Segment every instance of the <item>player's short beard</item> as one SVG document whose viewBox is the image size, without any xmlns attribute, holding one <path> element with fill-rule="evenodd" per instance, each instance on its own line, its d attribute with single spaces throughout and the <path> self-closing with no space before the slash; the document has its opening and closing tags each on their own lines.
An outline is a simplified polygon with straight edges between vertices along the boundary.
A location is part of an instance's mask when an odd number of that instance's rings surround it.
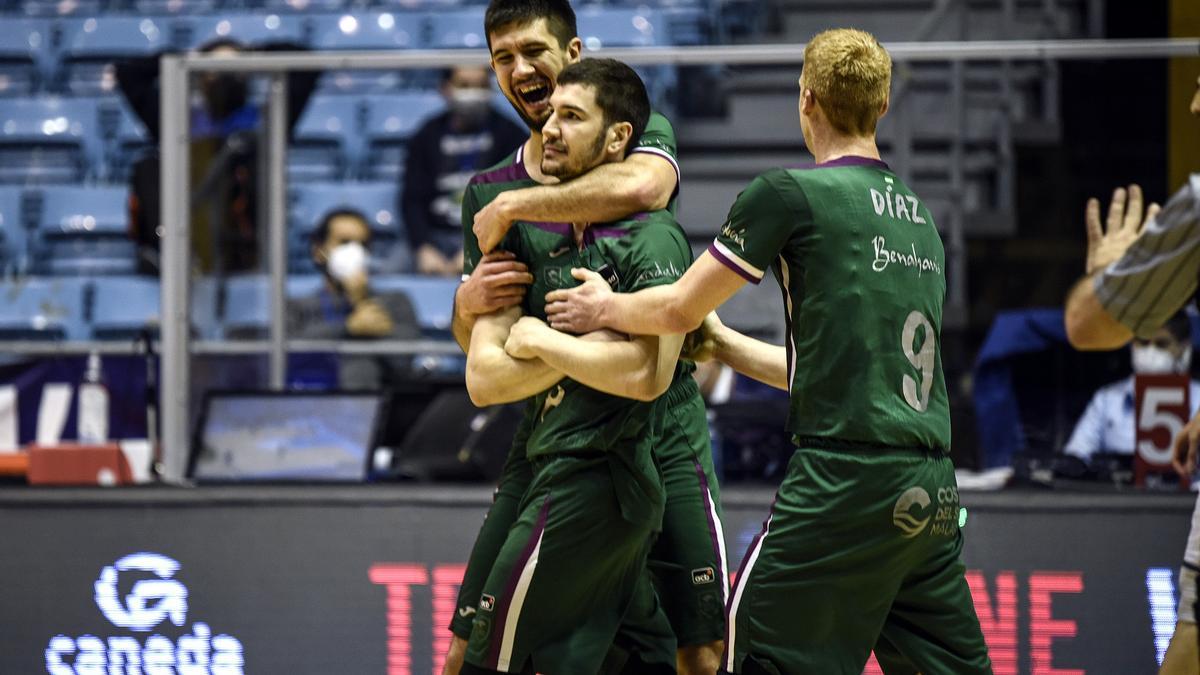
<svg viewBox="0 0 1200 675">
<path fill-rule="evenodd" d="M 600 163 L 604 150 L 607 128 L 603 128 L 597 135 L 591 146 L 591 151 L 587 159 L 576 166 L 571 163 L 569 149 L 567 155 L 567 161 L 562 163 L 552 171 L 547 171 L 543 160 L 542 169 L 544 174 L 564 180 L 571 180 L 589 171 Z"/>
</svg>

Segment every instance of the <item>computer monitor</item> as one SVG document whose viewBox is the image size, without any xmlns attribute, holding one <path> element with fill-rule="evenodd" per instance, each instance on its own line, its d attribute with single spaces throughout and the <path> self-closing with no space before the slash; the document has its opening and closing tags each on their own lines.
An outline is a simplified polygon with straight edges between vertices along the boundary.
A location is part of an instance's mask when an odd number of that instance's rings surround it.
<svg viewBox="0 0 1200 675">
<path fill-rule="evenodd" d="M 198 482 L 233 482 L 256 481 L 294 482 L 361 482 L 369 477 L 371 456 L 386 397 L 377 392 L 317 392 L 211 391 L 206 396 L 189 463 L 189 477 Z"/>
</svg>

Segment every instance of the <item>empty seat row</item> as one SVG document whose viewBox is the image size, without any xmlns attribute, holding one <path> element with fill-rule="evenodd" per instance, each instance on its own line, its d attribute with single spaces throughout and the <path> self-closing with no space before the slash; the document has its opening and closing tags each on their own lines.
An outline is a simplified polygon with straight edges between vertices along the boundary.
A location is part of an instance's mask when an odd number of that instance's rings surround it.
<svg viewBox="0 0 1200 675">
<path fill-rule="evenodd" d="M 109 275 L 132 274 L 137 268 L 136 249 L 128 231 L 128 189 L 120 186 L 49 186 L 38 188 L 0 186 L 0 269 L 19 275 L 29 273 L 55 275 Z M 289 268 L 294 272 L 314 272 L 310 249 L 312 230 L 330 213 L 344 208 L 363 213 L 373 231 L 373 269 L 384 274 L 411 271 L 411 256 L 397 204 L 399 187 L 395 181 L 358 183 L 328 182 L 293 187 L 288 194 L 288 242 Z"/>
<path fill-rule="evenodd" d="M 102 14 L 127 14 L 171 16 L 247 11 L 314 12 L 367 10 L 373 8 L 404 9 L 450 9 L 476 5 L 486 5 L 485 0 L 2 0 L 0 4 L 0 13 L 29 16 L 88 16 Z M 708 0 L 588 0 L 576 4 L 597 6 L 708 7 L 714 4 Z"/>
<path fill-rule="evenodd" d="M 108 15 L 54 19 L 44 18 L 3 18 L 4 30 L 0 32 L 0 96 L 42 91 L 56 91 L 90 95 L 114 90 L 111 63 L 120 59 L 152 55 L 167 50 L 194 49 L 218 39 L 232 39 L 250 45 L 285 42 L 316 50 L 359 50 L 484 48 L 482 5 L 429 12 L 397 11 L 328 12 L 302 15 L 266 12 L 204 16 L 161 17 Z M 577 12 L 580 35 L 588 49 L 697 43 L 704 40 L 706 20 L 701 10 L 685 8 L 653 9 L 641 7 L 584 7 Z"/>
<path fill-rule="evenodd" d="M 0 340 L 102 340 L 133 339 L 146 330 L 157 335 L 160 313 L 161 290 L 157 279 L 141 277 L 28 277 L 0 283 Z M 222 279 L 204 278 L 192 282 L 190 312 L 193 335 L 198 338 L 259 337 L 266 334 L 270 312 L 269 279 L 263 275 L 243 275 Z M 412 303 L 422 330 L 429 335 L 445 335 L 451 318 L 456 280 L 406 275 L 373 277 L 371 286 L 379 293 L 405 293 Z M 305 298 L 317 292 L 323 282 L 319 275 L 290 276 L 287 282 L 288 298 Z"/>
</svg>

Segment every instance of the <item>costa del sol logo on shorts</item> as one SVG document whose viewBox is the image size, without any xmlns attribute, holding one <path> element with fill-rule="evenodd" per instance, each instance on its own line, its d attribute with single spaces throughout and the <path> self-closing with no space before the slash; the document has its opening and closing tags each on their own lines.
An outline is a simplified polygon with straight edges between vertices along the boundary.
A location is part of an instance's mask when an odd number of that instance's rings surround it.
<svg viewBox="0 0 1200 675">
<path fill-rule="evenodd" d="M 481 597 L 479 604 L 479 609 L 483 611 L 493 611 L 495 607 L 495 597 L 484 593 Z"/>
<path fill-rule="evenodd" d="M 711 566 L 692 570 L 692 581 L 694 585 L 701 585 L 711 583 L 716 580 L 716 575 L 714 570 Z"/>
<path fill-rule="evenodd" d="M 926 527 L 930 519 L 929 515 L 919 520 L 910 511 L 914 505 L 921 509 L 929 507 L 931 503 L 931 499 L 927 491 L 920 487 L 912 487 L 905 491 L 898 499 L 893 510 L 893 524 L 902 531 L 904 538 L 913 538 L 920 534 Z"/>
</svg>

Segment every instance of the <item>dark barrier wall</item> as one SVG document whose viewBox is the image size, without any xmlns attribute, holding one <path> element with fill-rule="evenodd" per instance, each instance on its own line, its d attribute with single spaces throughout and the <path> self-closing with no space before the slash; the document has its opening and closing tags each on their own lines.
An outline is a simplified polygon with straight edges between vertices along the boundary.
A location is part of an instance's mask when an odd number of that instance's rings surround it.
<svg viewBox="0 0 1200 675">
<path fill-rule="evenodd" d="M 0 673 L 293 674 L 428 674 L 437 672 L 463 563 L 489 500 L 487 489 L 380 487 L 348 488 L 232 488 L 59 491 L 14 489 L 0 492 L 0 580 Z M 997 674 L 1061 675 L 1153 673 L 1174 621 L 1177 570 L 1193 504 L 1191 496 L 1079 495 L 1046 492 L 963 496 L 968 509 L 966 561 L 977 606 L 989 640 Z M 729 491 L 725 498 L 726 534 L 733 568 L 765 517 L 770 491 Z"/>
</svg>

